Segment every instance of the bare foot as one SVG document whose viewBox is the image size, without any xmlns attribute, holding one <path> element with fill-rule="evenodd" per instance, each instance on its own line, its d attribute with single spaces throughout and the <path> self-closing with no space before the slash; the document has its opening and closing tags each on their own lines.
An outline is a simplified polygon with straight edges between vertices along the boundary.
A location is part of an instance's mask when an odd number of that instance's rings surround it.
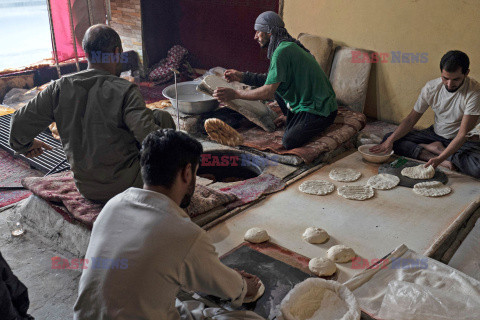
<svg viewBox="0 0 480 320">
<path fill-rule="evenodd" d="M 455 166 L 452 162 L 446 160 L 441 163 L 440 162 L 440 166 L 444 167 L 452 171 L 457 171 L 457 170 Z"/>
<path fill-rule="evenodd" d="M 420 152 L 419 159 L 424 161 L 427 162 L 431 159 L 437 157 L 437 155 L 425 149 L 424 149 Z"/>
<path fill-rule="evenodd" d="M 420 144 L 420 146 L 424 148 L 426 150 L 436 155 L 439 155 L 446 149 L 440 141 L 437 141 L 429 144 Z"/>
</svg>

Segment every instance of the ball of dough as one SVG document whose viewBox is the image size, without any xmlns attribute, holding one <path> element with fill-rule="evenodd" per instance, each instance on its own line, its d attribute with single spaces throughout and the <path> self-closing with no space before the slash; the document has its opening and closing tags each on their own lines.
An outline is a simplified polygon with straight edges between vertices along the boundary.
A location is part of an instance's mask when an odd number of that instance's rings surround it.
<svg viewBox="0 0 480 320">
<path fill-rule="evenodd" d="M 252 243 L 259 243 L 264 242 L 269 240 L 270 238 L 266 230 L 256 227 L 249 229 L 245 234 L 244 239 Z"/>
<path fill-rule="evenodd" d="M 342 245 L 335 245 L 330 248 L 327 252 L 327 257 L 331 260 L 335 262 L 341 263 L 345 263 L 351 261 L 355 258 L 356 254 L 352 248 Z"/>
<path fill-rule="evenodd" d="M 314 244 L 319 244 L 328 241 L 329 237 L 328 233 L 324 230 L 320 228 L 314 227 L 310 227 L 305 230 L 305 231 L 302 236 L 303 239 L 308 242 Z"/>
<path fill-rule="evenodd" d="M 330 276 L 336 272 L 336 266 L 334 262 L 329 259 L 325 258 L 312 258 L 309 263 L 309 267 L 310 271 L 319 276 Z"/>
</svg>

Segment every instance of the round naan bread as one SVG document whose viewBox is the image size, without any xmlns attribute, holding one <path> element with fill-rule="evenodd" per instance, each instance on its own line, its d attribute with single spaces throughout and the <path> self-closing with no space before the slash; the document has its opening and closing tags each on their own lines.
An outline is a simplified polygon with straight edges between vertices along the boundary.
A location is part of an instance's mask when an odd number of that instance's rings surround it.
<svg viewBox="0 0 480 320">
<path fill-rule="evenodd" d="M 320 228 L 314 227 L 310 227 L 305 230 L 305 231 L 302 236 L 303 240 L 310 243 L 314 244 L 318 244 L 326 242 L 329 238 L 329 234 L 324 230 Z"/>
<path fill-rule="evenodd" d="M 450 187 L 446 186 L 440 182 L 438 181 L 429 181 L 427 182 L 423 182 L 415 184 L 413 188 L 413 191 L 418 194 L 423 196 L 432 197 L 436 197 L 443 196 L 449 194 L 452 190 Z"/>
<path fill-rule="evenodd" d="M 367 182 L 368 185 L 375 189 L 383 190 L 387 190 L 391 189 L 395 187 L 399 184 L 400 180 L 400 178 L 394 175 L 388 174 L 377 174 L 379 175 L 372 176 Z"/>
<path fill-rule="evenodd" d="M 362 186 L 356 185 L 345 185 L 339 188 L 338 189 L 338 194 L 343 197 L 347 199 L 356 200 L 364 200 L 372 198 L 374 195 L 374 189 L 371 187 L 367 185 Z"/>
<path fill-rule="evenodd" d="M 333 275 L 336 271 L 336 266 L 334 262 L 327 258 L 314 258 L 309 261 L 309 270 L 318 276 L 329 276 Z"/>
<path fill-rule="evenodd" d="M 345 263 L 353 260 L 356 256 L 356 254 L 353 249 L 344 245 L 335 245 L 330 248 L 327 252 L 327 258 L 335 262 L 341 263 Z"/>
<path fill-rule="evenodd" d="M 435 173 L 435 169 L 431 165 L 426 168 L 425 169 L 424 163 L 420 165 L 411 167 L 407 167 L 403 169 L 402 168 L 401 174 L 404 176 L 414 179 L 430 179 L 434 177 Z"/>
<path fill-rule="evenodd" d="M 311 181 L 306 181 L 302 183 L 299 187 L 300 191 L 308 194 L 319 195 L 325 195 L 329 194 L 333 192 L 335 188 L 334 184 L 330 182 L 322 180 L 309 180 Z"/>
<path fill-rule="evenodd" d="M 361 177 L 361 173 L 353 169 L 345 168 L 337 168 L 339 169 L 334 169 L 330 171 L 329 176 L 332 180 L 343 182 L 352 182 L 357 180 Z"/>
</svg>

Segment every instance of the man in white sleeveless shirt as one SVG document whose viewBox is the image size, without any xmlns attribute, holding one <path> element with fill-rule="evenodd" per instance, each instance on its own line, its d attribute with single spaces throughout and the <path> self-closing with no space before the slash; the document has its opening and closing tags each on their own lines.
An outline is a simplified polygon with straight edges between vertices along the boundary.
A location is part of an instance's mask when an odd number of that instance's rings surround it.
<svg viewBox="0 0 480 320">
<path fill-rule="evenodd" d="M 480 83 L 469 77 L 469 58 L 465 53 L 456 50 L 447 52 L 442 58 L 440 63 L 441 77 L 430 81 L 424 86 L 413 109 L 394 132 L 387 134 L 381 144 L 371 148 L 371 152 L 385 152 L 394 150 L 396 154 L 427 161 L 426 166 L 431 165 L 435 167 L 440 165 L 452 170 L 456 170 L 476 178 L 480 178 L 480 144 L 478 137 L 471 132 L 478 123 L 480 112 Z M 435 120 L 433 125 L 427 129 L 416 131 L 411 130 L 430 106 L 435 114 Z"/>
</svg>

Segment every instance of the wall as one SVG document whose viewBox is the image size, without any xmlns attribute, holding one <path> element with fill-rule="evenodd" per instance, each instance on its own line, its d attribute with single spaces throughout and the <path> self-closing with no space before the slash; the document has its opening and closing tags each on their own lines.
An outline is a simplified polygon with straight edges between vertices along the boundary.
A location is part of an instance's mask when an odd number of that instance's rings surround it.
<svg viewBox="0 0 480 320">
<path fill-rule="evenodd" d="M 440 76 L 439 62 L 443 54 L 449 50 L 456 49 L 464 51 L 469 55 L 471 63 L 470 76 L 480 81 L 480 43 L 478 35 L 480 28 L 480 0 L 394 0 L 284 0 L 284 18 L 288 30 L 294 37 L 303 32 L 328 37 L 343 45 L 371 50 L 381 53 L 395 51 L 407 53 L 428 53 L 428 63 L 378 63 L 373 66 L 369 85 L 365 113 L 378 119 L 398 123 L 410 112 L 424 83 Z M 425 127 L 433 122 L 433 113 L 430 109 L 421 120 L 419 127 Z"/>
<path fill-rule="evenodd" d="M 141 61 L 143 57 L 142 46 L 142 30 L 141 17 L 140 0 L 111 0 L 111 10 L 112 18 L 111 25 L 120 35 L 122 42 L 124 51 L 134 50 L 139 54 Z"/>
</svg>

